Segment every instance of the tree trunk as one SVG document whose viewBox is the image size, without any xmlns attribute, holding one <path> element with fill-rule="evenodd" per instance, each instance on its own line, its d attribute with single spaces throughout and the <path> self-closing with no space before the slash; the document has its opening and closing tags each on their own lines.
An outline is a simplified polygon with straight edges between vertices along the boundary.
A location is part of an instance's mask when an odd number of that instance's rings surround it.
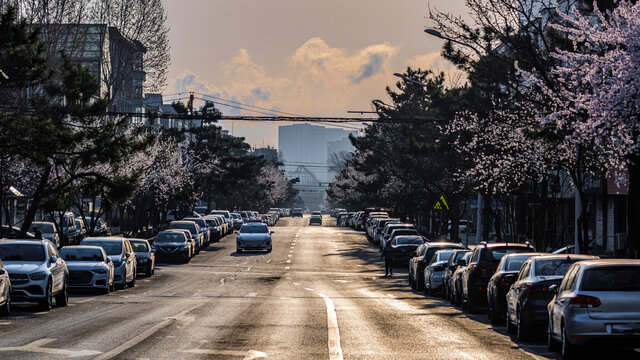
<svg viewBox="0 0 640 360">
<path fill-rule="evenodd" d="M 25 236 L 35 218 L 36 213 L 40 206 L 40 203 L 43 197 L 44 190 L 47 184 L 49 176 L 51 171 L 51 167 L 47 166 L 44 170 L 41 177 L 37 187 L 34 192 L 32 200 L 25 215 L 24 221 L 21 227 L 21 235 Z"/>
<path fill-rule="evenodd" d="M 627 201 L 627 224 L 629 244 L 628 245 L 630 256 L 634 258 L 640 258 L 640 155 L 634 155 L 631 159 L 628 169 L 629 175 L 629 185 Z"/>
</svg>

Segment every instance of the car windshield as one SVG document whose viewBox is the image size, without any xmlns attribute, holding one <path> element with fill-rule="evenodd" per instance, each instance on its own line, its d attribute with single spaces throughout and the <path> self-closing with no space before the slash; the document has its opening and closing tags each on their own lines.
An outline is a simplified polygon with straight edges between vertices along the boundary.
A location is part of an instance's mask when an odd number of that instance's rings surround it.
<svg viewBox="0 0 640 360">
<path fill-rule="evenodd" d="M 83 245 L 101 246 L 108 255 L 120 255 L 122 252 L 122 243 L 119 241 L 107 241 L 93 240 L 88 241 L 83 241 L 82 244 Z"/>
<path fill-rule="evenodd" d="M 521 247 L 494 247 L 490 248 L 486 248 L 482 250 L 481 255 L 481 260 L 494 263 L 499 263 L 503 256 L 513 253 L 518 253 L 532 250 L 527 248 Z"/>
<path fill-rule="evenodd" d="M 400 236 L 396 238 L 396 244 L 399 245 L 420 245 L 424 243 L 424 241 L 421 237 L 409 236 Z"/>
<path fill-rule="evenodd" d="M 186 242 L 185 234 L 177 232 L 167 232 L 165 233 L 160 233 L 156 236 L 155 241 L 155 243 L 182 243 Z"/>
<path fill-rule="evenodd" d="M 136 241 L 130 240 L 131 245 L 135 253 L 136 252 L 148 252 L 149 250 L 148 244 L 146 242 L 142 241 Z"/>
<path fill-rule="evenodd" d="M 264 233 L 268 233 L 268 229 L 267 226 L 253 225 L 246 225 L 241 228 L 240 233 L 253 234 Z"/>
<path fill-rule="evenodd" d="M 10 261 L 30 261 L 43 262 L 45 259 L 45 255 L 43 246 L 39 244 L 14 244 L 7 243 L 3 244 L 0 244 L 0 258 L 3 262 Z"/>
<path fill-rule="evenodd" d="M 33 228 L 37 228 L 39 230 L 43 233 L 53 233 L 55 232 L 54 227 L 52 223 L 33 223 L 32 226 Z"/>
<path fill-rule="evenodd" d="M 513 272 L 521 271 L 520 270 L 521 268 L 524 263 L 531 255 L 523 255 L 519 256 L 511 256 L 505 260 L 504 271 Z"/>
<path fill-rule="evenodd" d="M 103 253 L 99 249 L 89 248 L 82 248 L 64 247 L 59 252 L 60 256 L 66 261 L 94 261 L 99 262 L 104 261 Z"/>
<path fill-rule="evenodd" d="M 613 266 L 609 267 L 600 267 L 586 270 L 584 276 L 582 290 L 589 291 L 640 291 L 640 266 Z"/>
<path fill-rule="evenodd" d="M 192 221 L 199 225 L 201 227 L 206 227 L 206 221 L 204 219 L 198 218 L 185 218 L 185 220 L 190 221 Z"/>
<path fill-rule="evenodd" d="M 441 250 L 438 254 L 438 258 L 434 261 L 447 261 L 453 252 L 453 250 Z"/>
<path fill-rule="evenodd" d="M 169 227 L 171 229 L 184 229 L 188 230 L 192 233 L 190 234 L 195 234 L 197 231 L 195 225 L 195 223 L 187 222 L 172 222 Z"/>
<path fill-rule="evenodd" d="M 582 259 L 536 259 L 535 264 L 535 276 L 564 276 L 573 263 Z"/>
</svg>

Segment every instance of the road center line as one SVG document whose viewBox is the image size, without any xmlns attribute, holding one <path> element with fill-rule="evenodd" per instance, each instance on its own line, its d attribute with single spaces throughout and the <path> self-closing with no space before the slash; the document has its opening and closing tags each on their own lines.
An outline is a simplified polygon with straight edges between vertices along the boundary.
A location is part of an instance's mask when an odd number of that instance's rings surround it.
<svg viewBox="0 0 640 360">
<path fill-rule="evenodd" d="M 327 311 L 328 340 L 328 346 L 329 350 L 330 360 L 342 360 L 343 356 L 340 343 L 340 337 L 339 330 L 335 308 L 333 301 L 327 296 L 323 294 L 317 294 L 324 299 Z"/>
</svg>

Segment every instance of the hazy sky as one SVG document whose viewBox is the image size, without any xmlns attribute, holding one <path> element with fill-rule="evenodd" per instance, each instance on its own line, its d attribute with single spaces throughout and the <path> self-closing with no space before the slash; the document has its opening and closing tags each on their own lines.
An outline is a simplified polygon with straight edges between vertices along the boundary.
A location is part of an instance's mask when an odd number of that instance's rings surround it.
<svg viewBox="0 0 640 360">
<path fill-rule="evenodd" d="M 171 45 L 171 62 L 165 99 L 172 99 L 171 94 L 194 91 L 257 106 L 308 116 L 349 116 L 347 110 L 372 110 L 371 101 L 375 99 L 387 100 L 385 86 L 394 84 L 397 80 L 391 73 L 402 72 L 409 66 L 449 71 L 450 65 L 438 56 L 443 41 L 424 34 L 423 29 L 429 26 L 428 6 L 460 14 L 464 13 L 463 0 L 316 0 L 163 0 L 168 14 Z M 277 146 L 277 124 L 234 122 L 234 135 L 246 137 L 249 144 L 261 146 L 263 142 L 268 145 Z M 219 105 L 224 114 L 233 115 L 239 114 L 239 110 Z M 231 124 L 227 122 L 222 126 L 231 130 Z M 243 111 L 242 115 L 261 115 Z"/>
</svg>

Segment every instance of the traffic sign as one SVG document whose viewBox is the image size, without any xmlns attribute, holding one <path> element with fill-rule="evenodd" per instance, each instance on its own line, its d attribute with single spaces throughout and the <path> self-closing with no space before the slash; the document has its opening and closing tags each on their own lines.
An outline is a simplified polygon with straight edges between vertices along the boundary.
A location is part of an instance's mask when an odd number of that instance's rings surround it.
<svg viewBox="0 0 640 360">
<path fill-rule="evenodd" d="M 438 201 L 437 200 L 433 207 L 434 210 L 450 210 L 448 203 L 443 193 L 441 195 Z"/>
</svg>

